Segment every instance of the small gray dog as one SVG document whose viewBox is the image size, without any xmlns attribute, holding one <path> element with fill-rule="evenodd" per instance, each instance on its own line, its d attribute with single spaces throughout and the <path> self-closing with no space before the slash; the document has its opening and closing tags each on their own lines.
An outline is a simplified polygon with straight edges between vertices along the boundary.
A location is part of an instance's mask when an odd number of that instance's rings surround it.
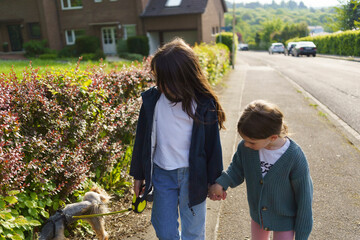
<svg viewBox="0 0 360 240">
<path fill-rule="evenodd" d="M 54 215 L 49 218 L 42 228 L 40 233 L 39 240 L 65 240 L 64 230 L 67 225 L 71 224 L 78 220 L 73 218 L 73 216 L 77 216 L 86 215 L 107 213 L 108 211 L 106 205 L 106 203 L 110 200 L 110 196 L 106 192 L 102 191 L 98 188 L 93 188 L 85 194 L 82 202 L 74 203 L 68 205 L 63 209 L 57 211 Z M 99 216 L 101 217 L 84 218 L 85 221 L 89 222 L 95 232 L 98 239 L 101 240 L 108 240 L 108 234 L 105 230 L 105 225 L 104 216 Z"/>
</svg>

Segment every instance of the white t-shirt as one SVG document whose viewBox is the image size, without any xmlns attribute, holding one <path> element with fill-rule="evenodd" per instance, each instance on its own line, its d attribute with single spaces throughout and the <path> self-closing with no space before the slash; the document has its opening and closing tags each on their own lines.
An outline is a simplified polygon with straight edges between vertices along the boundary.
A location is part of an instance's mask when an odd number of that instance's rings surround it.
<svg viewBox="0 0 360 240">
<path fill-rule="evenodd" d="M 167 170 L 172 170 L 189 166 L 189 151 L 191 140 L 193 124 L 193 120 L 187 113 L 182 110 L 182 102 L 174 103 L 170 102 L 165 96 L 164 94 L 161 94 L 156 107 L 156 147 L 154 157 L 154 163 L 160 167 Z M 193 101 L 193 110 L 195 113 L 196 103 Z"/>
<path fill-rule="evenodd" d="M 288 148 L 290 146 L 290 142 L 288 138 L 286 138 L 286 142 L 285 143 L 281 148 L 274 150 L 270 150 L 263 148 L 259 150 L 260 162 L 263 178 L 266 174 L 270 169 L 285 152 Z"/>
</svg>

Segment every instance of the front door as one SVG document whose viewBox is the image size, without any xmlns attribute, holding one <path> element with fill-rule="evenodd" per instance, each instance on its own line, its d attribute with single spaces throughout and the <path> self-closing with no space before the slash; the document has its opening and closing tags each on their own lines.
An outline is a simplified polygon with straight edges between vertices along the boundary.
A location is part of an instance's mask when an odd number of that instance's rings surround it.
<svg viewBox="0 0 360 240">
<path fill-rule="evenodd" d="M 21 28 L 20 25 L 8 25 L 7 28 L 8 28 L 8 32 L 10 41 L 11 49 L 13 51 L 22 51 L 23 47 L 23 40 L 21 32 Z"/>
<path fill-rule="evenodd" d="M 116 28 L 114 27 L 105 27 L 103 28 L 102 29 L 102 38 L 103 50 L 105 54 L 108 54 L 113 55 L 111 54 L 116 54 L 116 43 L 115 32 Z"/>
</svg>

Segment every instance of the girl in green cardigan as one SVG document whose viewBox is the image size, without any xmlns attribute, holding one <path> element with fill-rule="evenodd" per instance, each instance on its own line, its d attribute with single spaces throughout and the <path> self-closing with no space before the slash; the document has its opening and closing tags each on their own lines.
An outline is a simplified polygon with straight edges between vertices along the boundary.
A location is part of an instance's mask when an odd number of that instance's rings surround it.
<svg viewBox="0 0 360 240">
<path fill-rule="evenodd" d="M 235 187 L 246 181 L 249 208 L 250 208 L 252 240 L 268 240 L 273 230 L 273 240 L 294 240 L 304 240 L 308 239 L 313 226 L 312 206 L 313 187 L 307 160 L 301 148 L 291 139 L 287 135 L 287 127 L 283 121 L 283 115 L 277 106 L 262 100 L 258 100 L 249 104 L 245 109 L 238 123 L 238 132 L 243 139 L 239 144 L 230 165 L 209 189 L 208 195 L 210 199 L 215 200 L 225 199 L 227 187 Z"/>
</svg>

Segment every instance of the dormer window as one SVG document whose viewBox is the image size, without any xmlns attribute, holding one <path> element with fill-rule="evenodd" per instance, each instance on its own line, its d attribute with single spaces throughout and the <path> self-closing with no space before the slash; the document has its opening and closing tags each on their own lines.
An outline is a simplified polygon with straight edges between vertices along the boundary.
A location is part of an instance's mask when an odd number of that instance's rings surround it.
<svg viewBox="0 0 360 240">
<path fill-rule="evenodd" d="M 182 0 L 167 0 L 165 6 L 166 7 L 176 7 L 180 6 Z"/>
</svg>

